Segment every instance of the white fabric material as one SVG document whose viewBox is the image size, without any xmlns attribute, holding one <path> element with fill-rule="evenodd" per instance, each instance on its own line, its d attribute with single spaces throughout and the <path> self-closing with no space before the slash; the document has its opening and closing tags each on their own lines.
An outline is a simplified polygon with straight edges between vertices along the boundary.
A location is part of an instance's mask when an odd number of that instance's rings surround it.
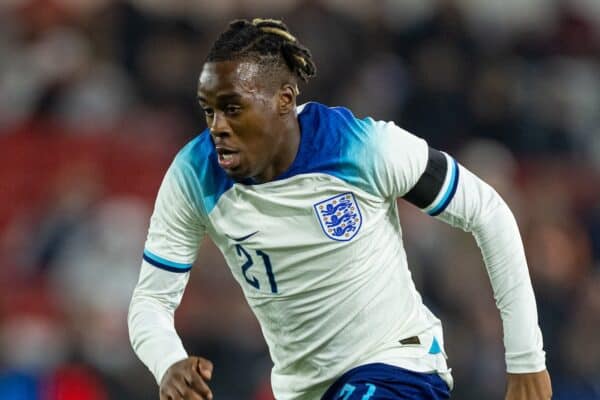
<svg viewBox="0 0 600 400">
<path fill-rule="evenodd" d="M 139 358 L 150 370 L 159 385 L 166 370 L 177 361 L 187 358 L 187 354 L 180 339 L 175 331 L 174 322 L 174 312 L 180 302 L 189 277 L 189 273 L 174 273 L 159 269 L 143 261 L 141 268 L 139 280 L 132 296 L 128 318 L 129 333 L 132 346 Z"/>
<path fill-rule="evenodd" d="M 538 372 L 545 369 L 545 355 L 542 337 L 538 324 L 537 309 L 519 229 L 511 211 L 496 191 L 465 168 L 459 165 L 459 182 L 455 196 L 447 208 L 437 218 L 473 234 L 481 251 L 491 283 L 497 306 L 500 311 L 503 324 L 506 365 L 509 373 Z"/>
<path fill-rule="evenodd" d="M 199 246 L 205 234 L 204 215 L 195 205 L 197 201 L 197 196 L 192 183 L 186 176 L 190 173 L 186 169 L 190 167 L 180 163 L 173 163 L 168 170 L 161 184 L 156 200 L 154 210 L 150 222 L 145 248 L 155 254 L 171 261 L 183 264 L 194 264 Z"/>
<path fill-rule="evenodd" d="M 253 257 L 254 264 L 247 272 L 248 277 L 257 279 L 260 284 L 259 290 L 248 284 L 240 266 L 246 260 L 238 254 L 236 245 L 224 235 L 211 235 L 223 254 L 260 324 L 273 361 L 272 383 L 277 399 L 318 399 L 330 384 L 346 370 L 371 362 L 386 362 L 421 372 L 448 372 L 443 353 L 428 355 L 433 335 L 438 335 L 441 343 L 441 323 L 424 305 L 413 283 L 400 237 L 401 233 L 395 201 L 384 201 L 334 177 L 322 174 L 305 174 L 251 188 L 236 185 L 224 195 L 210 217 L 212 227 L 233 237 L 241 237 L 258 229 L 258 233 L 239 244 Z M 355 195 L 362 217 L 362 224 L 356 238 L 346 242 L 335 241 L 325 236 L 312 208 L 314 201 L 349 191 Z M 274 269 L 279 292 L 272 295 L 263 263 L 250 249 L 258 248 L 268 254 Z M 399 340 L 416 335 L 423 335 L 430 340 L 417 347 L 400 345 Z M 233 208 L 246 218 L 237 221 L 227 218 Z M 282 234 L 283 227 L 294 234 Z"/>
</svg>

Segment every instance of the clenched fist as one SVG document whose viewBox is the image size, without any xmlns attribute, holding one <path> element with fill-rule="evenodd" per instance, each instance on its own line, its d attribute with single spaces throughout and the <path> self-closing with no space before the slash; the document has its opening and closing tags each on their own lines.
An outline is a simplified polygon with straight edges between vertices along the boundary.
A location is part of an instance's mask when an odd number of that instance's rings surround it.
<svg viewBox="0 0 600 400">
<path fill-rule="evenodd" d="M 213 395 L 206 382 L 210 380 L 212 376 L 213 367 L 212 362 L 203 358 L 192 356 L 173 364 L 166 372 L 162 379 L 160 386 L 160 400 L 213 400 Z"/>
</svg>

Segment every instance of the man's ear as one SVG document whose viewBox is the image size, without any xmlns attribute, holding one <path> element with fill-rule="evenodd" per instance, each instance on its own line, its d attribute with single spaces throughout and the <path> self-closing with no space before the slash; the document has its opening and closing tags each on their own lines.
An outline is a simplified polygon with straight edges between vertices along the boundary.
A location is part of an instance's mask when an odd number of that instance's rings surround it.
<svg viewBox="0 0 600 400">
<path fill-rule="evenodd" d="M 294 111 L 296 104 L 296 99 L 297 85 L 290 83 L 284 83 L 279 90 L 279 99 L 278 97 L 279 105 L 279 112 L 281 115 L 289 113 Z"/>
</svg>

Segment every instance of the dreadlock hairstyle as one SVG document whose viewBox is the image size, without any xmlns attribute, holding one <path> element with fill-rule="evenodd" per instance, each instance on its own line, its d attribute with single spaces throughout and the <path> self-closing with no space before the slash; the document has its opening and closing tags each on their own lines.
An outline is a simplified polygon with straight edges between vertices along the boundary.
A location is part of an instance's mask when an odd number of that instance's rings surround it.
<svg viewBox="0 0 600 400">
<path fill-rule="evenodd" d="M 219 61 L 230 61 L 247 59 L 256 61 L 266 66 L 285 67 L 305 83 L 316 74 L 316 68 L 309 50 L 301 44 L 297 40 L 282 21 L 273 19 L 264 19 L 256 18 L 251 21 L 245 20 L 235 20 L 230 23 L 228 29 L 221 34 L 213 45 L 207 57 L 206 62 Z"/>
</svg>

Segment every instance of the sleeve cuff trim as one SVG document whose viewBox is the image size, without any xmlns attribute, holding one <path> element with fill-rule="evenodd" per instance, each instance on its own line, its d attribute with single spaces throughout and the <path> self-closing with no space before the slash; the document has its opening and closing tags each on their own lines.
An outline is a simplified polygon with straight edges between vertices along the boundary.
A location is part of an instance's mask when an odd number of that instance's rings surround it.
<svg viewBox="0 0 600 400">
<path fill-rule="evenodd" d="M 172 272 L 181 273 L 188 272 L 191 268 L 193 264 L 187 264 L 170 261 L 159 256 L 154 254 L 145 248 L 143 254 L 143 259 L 153 266 Z"/>
</svg>

